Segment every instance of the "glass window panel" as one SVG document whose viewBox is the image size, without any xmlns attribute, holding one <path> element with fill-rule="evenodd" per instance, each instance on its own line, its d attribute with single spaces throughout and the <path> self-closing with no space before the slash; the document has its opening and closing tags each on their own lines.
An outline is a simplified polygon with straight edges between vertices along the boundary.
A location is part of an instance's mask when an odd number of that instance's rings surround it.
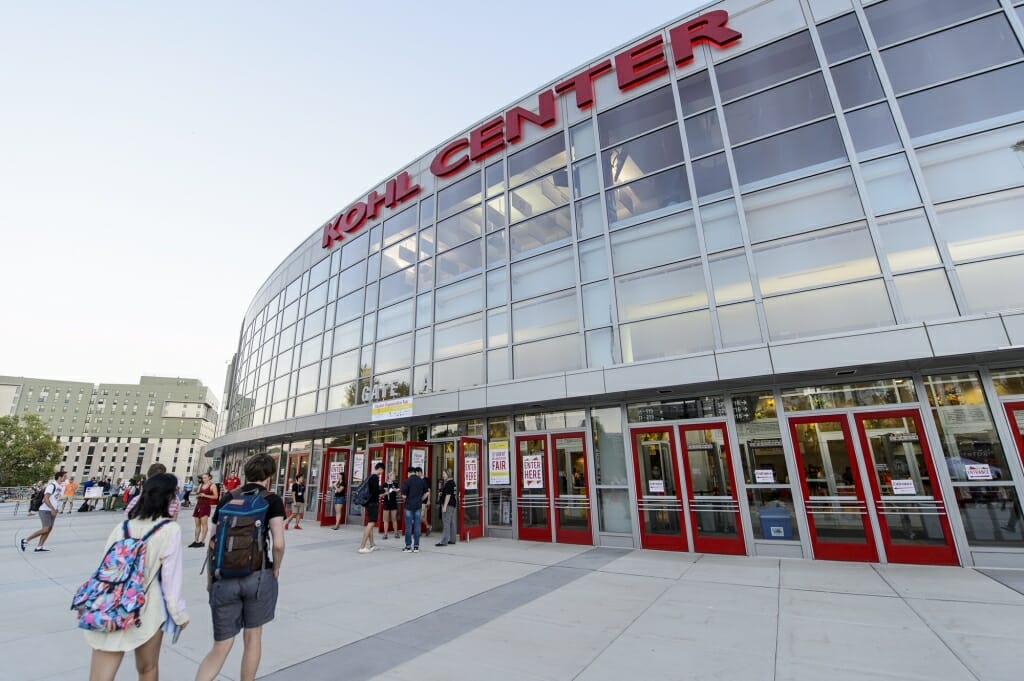
<svg viewBox="0 0 1024 681">
<path fill-rule="evenodd" d="M 424 294 L 419 295 L 416 300 L 416 326 L 421 327 L 431 324 L 433 320 L 433 294 L 428 292 Z"/>
<path fill-rule="evenodd" d="M 763 303 L 771 340 L 780 340 L 862 329 L 878 328 L 892 325 L 895 321 L 884 284 L 881 280 L 873 280 L 765 299 Z"/>
<path fill-rule="evenodd" d="M 410 299 L 406 301 L 390 307 L 382 309 L 378 312 L 378 337 L 385 338 L 412 330 L 414 318 L 414 301 Z"/>
<path fill-rule="evenodd" d="M 324 283 L 312 289 L 307 296 L 306 309 L 307 313 L 324 306 L 327 301 L 327 291 L 328 287 L 326 283 Z"/>
<path fill-rule="evenodd" d="M 716 311 L 718 316 L 720 333 L 723 347 L 733 347 L 762 343 L 762 337 L 754 301 L 738 304 L 718 307 Z"/>
<path fill-rule="evenodd" d="M 997 394 L 1001 397 L 1015 396 L 1024 395 L 1024 369 L 1018 368 L 1010 368 L 1006 369 L 992 369 L 992 380 Z M 1024 431 L 1024 416 L 1019 408 L 1014 408 L 1014 419 L 1017 423 L 1017 428 Z"/>
<path fill-rule="evenodd" d="M 323 342 L 323 335 L 305 341 L 302 345 L 300 355 L 300 362 L 299 366 L 306 366 L 321 359 L 321 346 Z"/>
<path fill-rule="evenodd" d="M 584 321 L 585 327 L 589 328 L 612 324 L 612 299 L 607 281 L 601 281 L 582 287 Z"/>
<path fill-rule="evenodd" d="M 509 369 L 509 365 L 508 356 L 509 352 L 507 348 L 499 348 L 501 349 L 492 350 L 487 353 L 487 379 L 488 383 L 510 380 L 511 376 Z"/>
<path fill-rule="evenodd" d="M 511 155 L 508 158 L 509 185 L 513 187 L 548 173 L 557 168 L 564 168 L 566 164 L 566 152 L 563 134 L 557 134 Z"/>
<path fill-rule="evenodd" d="M 477 314 L 471 316 L 436 325 L 434 341 L 434 359 L 441 359 L 471 352 L 479 352 L 483 347 L 483 324 L 481 315 Z"/>
<path fill-rule="evenodd" d="M 504 189 L 504 168 L 503 163 L 499 161 L 488 166 L 485 170 L 485 183 L 487 190 L 486 192 L 488 197 L 493 196 Z"/>
<path fill-rule="evenodd" d="M 344 270 L 354 264 L 366 258 L 368 251 L 368 247 L 369 239 L 368 234 L 364 233 L 353 239 L 343 242 L 342 247 L 340 265 L 340 269 Z"/>
<path fill-rule="evenodd" d="M 579 250 L 581 277 L 582 282 L 606 277 L 608 272 L 607 261 L 607 256 L 604 239 L 600 238 L 580 243 Z"/>
<path fill-rule="evenodd" d="M 442 218 L 481 202 L 482 196 L 480 184 L 481 180 L 479 171 L 439 191 L 437 195 L 438 218 Z"/>
<path fill-rule="evenodd" d="M 307 339 L 315 335 L 320 334 L 324 330 L 325 318 L 325 309 L 322 308 L 306 317 L 303 329 L 303 339 Z"/>
<path fill-rule="evenodd" d="M 610 236 L 613 268 L 617 274 L 634 271 L 685 259 L 699 254 L 699 245 L 692 211 L 681 213 L 613 232 Z"/>
<path fill-rule="evenodd" d="M 370 238 L 370 250 L 371 254 L 379 251 L 381 247 L 382 230 L 380 224 L 374 226 L 369 230 Z"/>
<path fill-rule="evenodd" d="M 702 265 L 698 259 L 620 277 L 616 279 L 616 288 L 620 321 L 625 321 L 673 313 L 678 311 L 707 305 L 707 294 Z"/>
<path fill-rule="evenodd" d="M 374 253 L 369 256 L 366 261 L 366 283 L 369 284 L 377 281 L 379 277 L 380 253 Z"/>
<path fill-rule="evenodd" d="M 482 308 L 483 299 L 482 282 L 482 276 L 476 276 L 461 282 L 440 288 L 436 290 L 436 321 L 443 321 L 478 311 Z"/>
<path fill-rule="evenodd" d="M 699 310 L 694 312 L 653 319 L 620 326 L 623 360 L 627 363 L 693 353 L 711 350 L 714 346 L 709 310 Z"/>
<path fill-rule="evenodd" d="M 863 159 L 871 155 L 894 150 L 901 148 L 901 142 L 888 103 L 883 102 L 856 111 L 847 113 L 845 117 L 855 149 L 858 153 L 858 159 Z"/>
<path fill-rule="evenodd" d="M 938 223 L 936 231 L 940 239 L 945 240 L 953 260 L 957 261 L 1024 251 L 1024 190 L 1015 190 L 955 202 L 938 207 Z"/>
<path fill-rule="evenodd" d="M 426 260 L 419 263 L 417 267 L 417 282 L 418 290 L 422 291 L 429 290 L 433 287 L 434 281 L 433 260 Z"/>
<path fill-rule="evenodd" d="M 905 155 L 900 154 L 862 164 L 862 169 L 873 212 L 878 215 L 911 208 L 922 203 Z"/>
<path fill-rule="evenodd" d="M 734 149 L 734 160 L 741 189 L 752 188 L 756 185 L 777 182 L 826 169 L 847 160 L 846 151 L 835 119 L 828 119 L 779 135 L 748 144 Z"/>
<path fill-rule="evenodd" d="M 483 263 L 482 240 L 479 239 L 436 256 L 436 280 L 438 284 L 449 280 L 482 269 Z"/>
<path fill-rule="evenodd" d="M 716 65 L 716 76 L 722 101 L 728 101 L 779 82 L 816 70 L 819 66 L 808 32 L 804 31 L 797 34 Z"/>
<path fill-rule="evenodd" d="M 415 268 L 410 268 L 382 279 L 380 283 L 379 294 L 380 295 L 379 304 L 383 306 L 402 298 L 414 295 L 416 290 L 416 273 Z"/>
<path fill-rule="evenodd" d="M 957 317 L 957 309 L 945 271 L 941 269 L 895 276 L 894 279 L 895 287 L 902 306 L 904 321 L 916 322 Z"/>
<path fill-rule="evenodd" d="M 596 159 L 591 158 L 575 165 L 573 171 L 574 192 L 577 197 L 584 197 L 598 192 L 600 188 Z"/>
<path fill-rule="evenodd" d="M 818 28 L 819 34 L 828 63 L 832 64 L 847 58 L 867 52 L 867 47 L 856 14 L 852 13 L 822 24 Z"/>
<path fill-rule="evenodd" d="M 570 199 L 567 169 L 562 168 L 546 176 L 509 192 L 510 222 L 514 223 L 537 215 L 566 204 Z"/>
<path fill-rule="evenodd" d="M 434 255 L 435 250 L 434 239 L 435 227 L 428 227 L 421 231 L 418 236 L 419 240 L 419 254 L 420 260 Z"/>
<path fill-rule="evenodd" d="M 366 275 L 365 271 L 366 265 L 366 261 L 361 261 L 360 263 L 341 272 L 340 277 L 340 288 L 343 294 L 362 287 L 366 280 Z"/>
<path fill-rule="evenodd" d="M 415 205 L 408 208 L 384 221 L 383 226 L 383 235 L 384 245 L 387 246 L 395 242 L 403 239 L 415 233 L 417 224 L 417 209 Z M 415 249 L 415 241 L 411 247 Z"/>
<path fill-rule="evenodd" d="M 579 160 L 596 152 L 596 140 L 594 134 L 593 124 L 590 120 L 574 126 L 570 129 L 570 139 L 572 150 L 572 160 Z"/>
<path fill-rule="evenodd" d="M 363 323 L 362 342 L 365 343 L 372 342 L 375 338 L 375 325 L 376 317 L 375 313 L 371 313 L 364 316 Z"/>
<path fill-rule="evenodd" d="M 565 336 L 522 345 L 518 345 L 513 348 L 513 366 L 514 376 L 518 378 L 570 371 L 582 368 L 578 335 Z"/>
<path fill-rule="evenodd" d="M 437 240 L 436 244 L 437 252 L 442 252 L 470 240 L 481 236 L 483 224 L 483 211 L 481 206 L 478 206 L 438 223 L 436 230 Z"/>
<path fill-rule="evenodd" d="M 1024 124 L 1000 129 L 920 149 L 917 154 L 932 201 L 941 202 L 1024 185 L 1024 143 Z"/>
<path fill-rule="evenodd" d="M 508 344 L 508 326 L 507 307 L 488 311 L 487 317 L 488 337 L 488 347 L 496 347 L 503 346 Z"/>
<path fill-rule="evenodd" d="M 415 333 L 415 356 L 414 360 L 417 364 L 431 361 L 431 329 L 421 329 Z"/>
<path fill-rule="evenodd" d="M 430 195 L 423 198 L 420 202 L 420 225 L 427 226 L 433 224 L 435 216 L 435 200 L 433 195 Z"/>
<path fill-rule="evenodd" d="M 965 314 L 972 314 L 1005 310 L 1024 307 L 1024 255 L 956 266 L 956 269 L 966 301 Z"/>
<path fill-rule="evenodd" d="M 456 390 L 460 388 L 483 384 L 483 361 L 481 353 L 467 356 L 434 363 L 433 380 L 433 391 L 440 391 Z"/>
<path fill-rule="evenodd" d="M 335 330 L 333 342 L 333 351 L 335 354 L 358 346 L 360 342 L 362 325 L 361 320 L 357 320 L 337 327 Z"/>
<path fill-rule="evenodd" d="M 901 97 L 898 101 L 911 136 L 916 139 L 938 132 L 973 128 L 990 127 L 995 120 L 1024 110 L 1024 89 L 1019 84 L 1024 81 L 1024 64 L 1017 65 L 982 74 L 934 88 Z"/>
<path fill-rule="evenodd" d="M 833 283 L 879 274 L 879 267 L 870 236 L 865 223 L 855 225 L 833 228 L 787 238 L 754 247 L 755 265 L 762 293 L 766 295 L 804 288 L 825 286 Z"/>
<path fill-rule="evenodd" d="M 503 230 L 486 235 L 486 261 L 488 266 L 499 264 L 507 261 L 507 253 L 506 232 Z"/>
<path fill-rule="evenodd" d="M 587 366 L 591 368 L 609 367 L 615 365 L 612 328 L 604 328 L 586 332 Z"/>
<path fill-rule="evenodd" d="M 675 106 L 671 90 L 667 87 L 663 87 L 598 115 L 598 125 L 600 144 L 603 148 L 617 143 L 676 120 Z"/>
<path fill-rule="evenodd" d="M 595 478 L 598 485 L 620 485 L 624 487 L 627 483 L 626 452 L 622 435 L 622 413 L 618 407 L 591 409 L 592 439 L 596 464 Z M 630 532 L 627 521 L 626 533 Z"/>
<path fill-rule="evenodd" d="M 598 496 L 599 525 L 601 532 L 609 533 L 630 534 L 632 530 L 630 515 L 630 500 L 626 489 L 602 488 L 597 490 Z"/>
<path fill-rule="evenodd" d="M 516 343 L 577 331 L 579 325 L 576 295 L 574 291 L 568 291 L 512 305 L 512 341 Z"/>
<path fill-rule="evenodd" d="M 751 242 L 758 242 L 825 226 L 847 222 L 863 217 L 863 212 L 851 171 L 844 169 L 744 196 L 743 200 Z"/>
<path fill-rule="evenodd" d="M 714 106 L 714 99 L 708 71 L 704 70 L 679 81 L 677 86 L 684 115 L 690 115 L 707 109 Z"/>
<path fill-rule="evenodd" d="M 894 90 L 898 94 L 923 87 L 1020 58 L 1022 54 L 1021 48 L 1005 16 L 998 14 L 935 34 L 883 51 L 881 55 Z"/>
<path fill-rule="evenodd" d="M 832 75 L 841 105 L 845 109 L 852 108 L 871 101 L 884 98 L 883 91 L 874 66 L 870 57 L 866 56 L 831 68 Z"/>
<path fill-rule="evenodd" d="M 690 200 L 685 167 L 680 166 L 676 168 L 657 174 L 611 190 L 606 194 L 608 220 L 612 225 L 625 221 L 653 214 L 673 207 L 687 205 Z"/>
<path fill-rule="evenodd" d="M 330 257 L 325 257 L 311 268 L 310 273 L 309 288 L 314 289 L 317 285 L 326 281 L 330 271 Z"/>
<path fill-rule="evenodd" d="M 506 279 L 506 273 L 504 269 L 498 269 L 487 272 L 486 277 L 487 289 L 486 293 L 487 299 L 487 306 L 491 307 L 504 304 L 508 298 L 508 287 Z"/>
<path fill-rule="evenodd" d="M 891 270 L 895 272 L 927 266 L 939 264 L 940 259 L 928 221 L 922 209 L 905 213 L 889 216 L 878 221 L 879 250 L 887 259 Z"/>
<path fill-rule="evenodd" d="M 700 201 L 717 199 L 732 193 L 732 186 L 725 154 L 721 153 L 713 156 L 703 158 L 692 163 L 692 169 L 696 190 Z"/>
<path fill-rule="evenodd" d="M 884 2 L 865 8 L 865 13 L 877 43 L 881 47 L 963 20 L 998 7 L 998 0 L 902 0 L 902 2 Z"/>
<path fill-rule="evenodd" d="M 290 283 L 285 293 L 285 305 L 288 305 L 297 300 L 301 291 L 301 278 L 299 278 Z"/>
<path fill-rule="evenodd" d="M 507 218 L 505 200 L 503 195 L 486 202 L 486 223 L 488 232 L 505 227 L 507 223 Z"/>
<path fill-rule="evenodd" d="M 697 157 L 720 150 L 724 147 L 717 111 L 713 109 L 702 114 L 686 119 L 684 124 L 691 157 Z"/>
<path fill-rule="evenodd" d="M 411 363 L 413 347 L 413 338 L 411 333 L 405 335 L 376 343 L 374 373 L 378 374 L 409 366 Z"/>
<path fill-rule="evenodd" d="M 385 248 L 382 253 L 381 276 L 383 277 L 415 264 L 417 260 L 416 239 L 418 238 L 414 235 L 392 246 Z"/>
<path fill-rule="evenodd" d="M 823 77 L 819 72 L 772 89 L 732 103 L 725 107 L 725 118 L 731 143 L 735 145 L 754 138 L 770 134 L 832 113 L 833 111 Z"/>
<path fill-rule="evenodd" d="M 414 367 L 414 388 L 416 394 L 425 394 L 433 391 L 431 380 L 431 368 L 429 364 Z"/>
<path fill-rule="evenodd" d="M 320 370 L 319 365 L 312 365 L 300 370 L 297 374 L 297 382 L 296 393 L 302 393 L 317 390 Z"/>
<path fill-rule="evenodd" d="M 524 254 L 542 247 L 569 240 L 571 236 L 571 219 L 568 206 L 547 213 L 513 226 L 509 229 L 510 247 L 513 257 Z"/>
<path fill-rule="evenodd" d="M 578 235 L 581 238 L 602 234 L 604 230 L 604 225 L 602 213 L 601 199 L 598 195 L 576 203 L 576 215 Z"/>
<path fill-rule="evenodd" d="M 716 303 L 722 304 L 743 299 L 751 298 L 753 294 L 745 251 L 741 249 L 709 257 L 709 266 Z"/>
<path fill-rule="evenodd" d="M 742 234 L 735 200 L 731 199 L 712 204 L 701 206 L 700 211 L 706 251 L 711 252 L 742 245 Z"/>
<path fill-rule="evenodd" d="M 513 299 L 520 299 L 574 286 L 576 280 L 572 252 L 570 248 L 565 248 L 511 264 L 511 287 Z"/>
<path fill-rule="evenodd" d="M 334 356 L 331 361 L 331 384 L 337 384 L 357 379 L 358 373 L 358 368 L 359 350 L 355 350 Z"/>
</svg>

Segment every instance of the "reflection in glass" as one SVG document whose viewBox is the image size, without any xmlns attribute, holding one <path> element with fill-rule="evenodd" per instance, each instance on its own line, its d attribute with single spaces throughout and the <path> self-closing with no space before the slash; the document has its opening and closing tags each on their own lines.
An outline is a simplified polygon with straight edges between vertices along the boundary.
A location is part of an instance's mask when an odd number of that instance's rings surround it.
<svg viewBox="0 0 1024 681">
<path fill-rule="evenodd" d="M 884 2 L 865 8 L 865 14 L 879 47 L 884 47 L 908 38 L 969 18 L 998 7 L 998 0 L 904 0 L 900 2 Z"/>
<path fill-rule="evenodd" d="M 690 115 L 714 106 L 714 99 L 708 71 L 704 70 L 679 81 L 677 86 L 684 115 Z"/>
<path fill-rule="evenodd" d="M 576 220 L 577 224 L 578 238 L 585 238 L 602 234 L 604 231 L 604 222 L 600 196 L 594 196 L 576 203 Z"/>
<path fill-rule="evenodd" d="M 586 328 L 592 328 L 598 326 L 605 326 L 611 324 L 612 318 L 612 298 L 609 291 L 607 281 L 601 281 L 582 287 L 584 323 Z"/>
<path fill-rule="evenodd" d="M 829 168 L 847 160 L 845 148 L 835 119 L 831 118 L 775 136 L 747 144 L 734 150 L 734 160 L 741 189 L 752 188 L 757 185 L 779 182 Z"/>
<path fill-rule="evenodd" d="M 937 207 L 938 223 L 936 231 L 939 237 L 947 243 L 951 257 L 956 261 L 995 256 L 1024 250 L 1024 224 L 1019 217 L 1024 214 L 1024 188 L 954 202 Z"/>
<path fill-rule="evenodd" d="M 604 148 L 676 120 L 675 107 L 671 90 L 667 87 L 663 87 L 598 115 L 598 123 L 600 146 Z"/>
<path fill-rule="evenodd" d="M 513 370 L 515 378 L 521 378 L 546 374 L 561 373 L 582 368 L 580 353 L 580 340 L 577 334 L 513 346 Z"/>
<path fill-rule="evenodd" d="M 863 217 L 863 211 L 851 171 L 844 169 L 743 196 L 743 200 L 751 242 L 757 242 L 828 226 L 849 222 Z"/>
<path fill-rule="evenodd" d="M 737 250 L 709 257 L 709 266 L 716 303 L 722 304 L 753 297 L 745 251 Z"/>
<path fill-rule="evenodd" d="M 626 457 L 622 429 L 622 418 L 620 409 L 614 408 L 596 408 L 591 411 L 591 429 L 593 446 L 595 451 L 596 484 L 601 485 L 627 485 Z"/>
<path fill-rule="evenodd" d="M 433 381 L 433 391 L 449 391 L 481 384 L 484 382 L 483 375 L 483 358 L 479 352 L 468 356 L 434 362 Z"/>
<path fill-rule="evenodd" d="M 606 328 L 586 331 L 587 367 L 596 368 L 612 366 L 617 363 L 614 354 L 613 337 L 612 328 Z"/>
<path fill-rule="evenodd" d="M 732 185 L 725 154 L 722 153 L 715 155 L 692 162 L 692 169 L 696 191 L 701 202 L 722 198 L 732 193 Z"/>
<path fill-rule="evenodd" d="M 838 282 L 874 275 L 880 272 L 870 235 L 864 222 L 852 226 L 832 228 L 786 238 L 759 245 L 754 248 L 754 261 L 762 293 L 766 295 L 811 287 L 819 287 Z"/>
<path fill-rule="evenodd" d="M 842 109 L 849 109 L 876 100 L 884 98 L 884 94 L 870 55 L 830 68 Z"/>
<path fill-rule="evenodd" d="M 381 276 L 384 277 L 414 264 L 417 260 L 416 241 L 417 237 L 414 235 L 392 246 L 385 248 L 382 253 Z"/>
<path fill-rule="evenodd" d="M 482 192 L 480 186 L 480 172 L 476 172 L 439 191 L 437 195 L 438 217 L 440 219 L 480 202 L 482 198 Z"/>
<path fill-rule="evenodd" d="M 1024 307 L 1024 256 L 1011 257 L 955 266 L 966 303 L 965 313 L 970 314 L 1011 309 Z"/>
<path fill-rule="evenodd" d="M 714 347 L 709 311 L 705 309 L 693 312 L 622 325 L 620 329 L 623 359 L 626 363 L 688 354 L 710 350 Z"/>
<path fill-rule="evenodd" d="M 917 154 L 931 199 L 937 203 L 1024 185 L 1024 147 L 1018 148 L 1017 142 L 1024 140 L 1024 125 L 1017 125 L 959 139 L 919 149 Z"/>
<path fill-rule="evenodd" d="M 576 279 L 571 248 L 564 248 L 528 259 L 513 263 L 511 267 L 511 287 L 513 300 L 526 298 L 573 286 Z"/>
<path fill-rule="evenodd" d="M 617 231 L 611 234 L 612 265 L 615 272 L 621 274 L 681 260 L 699 255 L 699 245 L 692 211 L 686 211 Z"/>
<path fill-rule="evenodd" d="M 913 207 L 922 203 L 905 154 L 896 155 L 862 164 L 862 169 L 873 212 L 879 215 Z"/>
<path fill-rule="evenodd" d="M 870 156 L 901 148 L 901 144 L 888 103 L 882 102 L 853 112 L 849 112 L 845 116 L 854 147 L 858 153 L 858 159 L 863 159 Z"/>
<path fill-rule="evenodd" d="M 939 257 L 928 221 L 923 210 L 917 210 L 889 216 L 878 221 L 879 245 L 879 252 L 885 255 L 892 270 L 898 271 L 939 264 Z"/>
<path fill-rule="evenodd" d="M 670 126 L 644 136 L 605 150 L 601 156 L 603 173 L 606 186 L 623 184 L 648 174 L 682 162 L 683 158 L 682 145 L 678 129 L 674 126 Z"/>
<path fill-rule="evenodd" d="M 850 13 L 839 18 L 822 24 L 818 26 L 818 31 L 827 59 L 830 64 L 867 52 L 867 46 L 855 13 Z"/>
<path fill-rule="evenodd" d="M 570 130 L 570 142 L 572 150 L 572 160 L 576 161 L 595 153 L 596 149 L 596 142 L 594 134 L 593 123 L 590 121 L 586 121 L 574 126 Z"/>
<path fill-rule="evenodd" d="M 802 32 L 718 64 L 715 69 L 721 98 L 725 102 L 796 76 L 816 70 L 819 66 L 808 32 Z"/>
<path fill-rule="evenodd" d="M 509 192 L 510 222 L 514 223 L 526 219 L 567 204 L 570 199 L 568 172 L 563 168 Z"/>
<path fill-rule="evenodd" d="M 725 107 L 725 118 L 731 142 L 735 145 L 813 120 L 831 114 L 833 110 L 821 73 L 816 73 L 775 88 L 732 103 Z"/>
<path fill-rule="evenodd" d="M 510 246 L 512 258 L 546 246 L 568 241 L 572 237 L 570 213 L 569 208 L 566 206 L 515 225 L 509 229 Z"/>
<path fill-rule="evenodd" d="M 483 264 L 482 240 L 478 239 L 471 242 L 440 254 L 435 258 L 436 264 L 436 280 L 438 284 L 481 269 Z"/>
<path fill-rule="evenodd" d="M 482 277 L 478 276 L 436 290 L 436 321 L 443 321 L 481 310 L 483 303 Z"/>
<path fill-rule="evenodd" d="M 483 214 L 481 205 L 473 208 L 438 223 L 436 228 L 437 240 L 436 248 L 438 252 L 444 251 L 472 239 L 479 237 L 482 233 Z"/>
<path fill-rule="evenodd" d="M 579 246 L 579 252 L 581 275 L 581 281 L 587 281 L 607 277 L 608 268 L 607 263 L 607 253 L 604 239 L 593 239 L 588 241 L 581 242 Z"/>
<path fill-rule="evenodd" d="M 408 236 L 414 234 L 417 224 L 417 211 L 415 206 L 411 206 L 397 214 L 384 221 L 383 226 L 383 234 L 384 246 L 387 246 Z"/>
<path fill-rule="evenodd" d="M 410 299 L 406 301 L 390 307 L 382 309 L 378 312 L 378 337 L 385 338 L 412 330 L 414 318 L 414 301 Z"/>
<path fill-rule="evenodd" d="M 647 535 L 678 535 L 681 531 L 680 515 L 682 508 L 675 481 L 674 460 L 670 439 L 666 431 L 634 433 L 634 441 L 641 488 L 638 492 L 638 502 L 640 513 L 640 520 Z"/>
<path fill-rule="evenodd" d="M 379 288 L 379 305 L 386 305 L 391 302 L 414 294 L 417 282 L 415 268 L 409 268 L 403 271 L 389 276 L 381 280 Z M 368 293 L 371 287 L 367 287 Z"/>
<path fill-rule="evenodd" d="M 723 306 L 719 306 L 716 311 L 718 316 L 722 346 L 727 348 L 762 343 L 762 336 L 756 309 L 755 303 L 750 302 Z"/>
<path fill-rule="evenodd" d="M 488 266 L 504 263 L 507 259 L 507 253 L 506 232 L 502 230 L 486 236 L 486 260 Z"/>
<path fill-rule="evenodd" d="M 793 424 L 797 448 L 804 468 L 802 472 L 809 496 L 807 506 L 808 515 L 813 522 L 813 530 L 818 541 L 860 544 L 868 544 L 865 505 L 860 499 L 860 485 L 854 470 L 857 465 L 839 422 L 835 420 L 823 420 L 818 422 Z"/>
<path fill-rule="evenodd" d="M 711 110 L 702 114 L 686 119 L 684 124 L 691 157 L 697 157 L 723 149 L 723 141 L 717 111 Z"/>
<path fill-rule="evenodd" d="M 702 265 L 699 259 L 683 262 L 616 278 L 616 290 L 620 320 L 627 321 L 671 313 L 707 305 L 707 292 Z"/>
<path fill-rule="evenodd" d="M 595 159 L 587 159 L 587 160 L 576 164 L 573 169 L 573 173 L 574 193 L 576 197 L 582 197 L 597 193 L 600 189 L 600 182 L 598 177 L 597 162 Z"/>
<path fill-rule="evenodd" d="M 559 133 L 508 156 L 509 185 L 513 187 L 546 174 L 557 168 L 564 168 L 566 164 L 566 151 L 563 136 Z"/>
<path fill-rule="evenodd" d="M 928 271 L 902 275 L 894 277 L 894 283 L 903 311 L 903 321 L 916 322 L 957 317 L 957 309 L 944 268 Z"/>
<path fill-rule="evenodd" d="M 512 305 L 512 319 L 513 341 L 517 343 L 576 331 L 579 327 L 576 294 L 571 290 Z"/>
<path fill-rule="evenodd" d="M 778 340 L 818 335 L 858 329 L 880 328 L 894 324 L 894 317 L 883 282 L 879 279 L 764 299 L 764 307 L 771 339 Z M 814 315 L 808 314 L 808 310 L 814 310 Z"/>
<path fill-rule="evenodd" d="M 608 221 L 611 225 L 627 220 L 636 218 L 662 211 L 668 208 L 687 204 L 690 200 L 685 167 L 681 166 L 676 168 L 657 174 L 611 190 L 606 193 Z"/>
<path fill-rule="evenodd" d="M 701 206 L 700 213 L 706 251 L 711 252 L 742 245 L 742 235 L 735 200 L 729 200 Z"/>
<path fill-rule="evenodd" d="M 509 352 L 507 348 L 501 348 L 488 351 L 487 356 L 487 379 L 488 383 L 508 380 L 512 377 L 510 371 L 508 358 Z"/>
</svg>

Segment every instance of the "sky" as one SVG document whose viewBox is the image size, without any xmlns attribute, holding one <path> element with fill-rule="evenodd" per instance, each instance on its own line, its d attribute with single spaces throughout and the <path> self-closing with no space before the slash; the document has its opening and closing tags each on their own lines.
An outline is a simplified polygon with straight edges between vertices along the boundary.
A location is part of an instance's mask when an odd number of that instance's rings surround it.
<svg viewBox="0 0 1024 681">
<path fill-rule="evenodd" d="M 0 374 L 95 382 L 135 382 L 142 374 L 200 378 L 220 398 L 227 364 L 236 348 L 242 317 L 256 291 L 286 255 L 330 217 L 424 153 L 560 75 L 703 4 L 705 0 L 633 0 L 620 4 L 582 0 L 524 0 L 511 4 L 466 0 L 366 2 L 60 2 L 0 2 Z"/>
</svg>

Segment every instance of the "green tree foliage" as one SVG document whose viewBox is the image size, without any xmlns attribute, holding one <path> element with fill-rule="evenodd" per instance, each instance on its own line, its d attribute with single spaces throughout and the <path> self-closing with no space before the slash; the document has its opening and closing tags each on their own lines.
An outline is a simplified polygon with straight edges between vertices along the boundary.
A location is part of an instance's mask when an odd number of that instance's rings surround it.
<svg viewBox="0 0 1024 681">
<path fill-rule="evenodd" d="M 61 458 L 62 448 L 42 420 L 32 414 L 22 416 L 8 416 L 0 417 L 0 486 L 13 486 L 28 485 L 50 478 Z"/>
</svg>

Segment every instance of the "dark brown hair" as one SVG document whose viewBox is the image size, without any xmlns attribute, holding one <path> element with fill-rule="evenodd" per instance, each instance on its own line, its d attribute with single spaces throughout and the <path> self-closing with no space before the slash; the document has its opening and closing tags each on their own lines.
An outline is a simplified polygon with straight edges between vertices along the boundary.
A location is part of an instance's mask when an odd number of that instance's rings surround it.
<svg viewBox="0 0 1024 681">
<path fill-rule="evenodd" d="M 261 482 L 272 477 L 276 468 L 276 462 L 269 454 L 255 454 L 245 461 L 244 468 L 245 477 L 247 482 Z"/>
</svg>

